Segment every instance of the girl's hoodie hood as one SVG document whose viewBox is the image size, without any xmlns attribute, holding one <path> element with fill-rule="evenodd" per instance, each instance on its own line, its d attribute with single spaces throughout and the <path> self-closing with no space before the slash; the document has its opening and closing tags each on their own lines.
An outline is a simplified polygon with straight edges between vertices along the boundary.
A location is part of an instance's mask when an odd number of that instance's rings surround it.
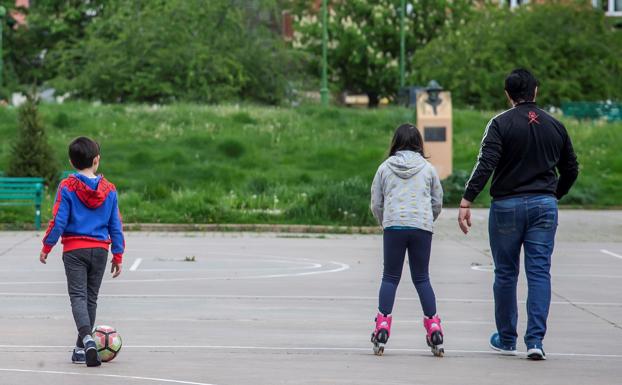
<svg viewBox="0 0 622 385">
<path fill-rule="evenodd" d="M 95 178 L 89 178 L 76 172 L 75 174 L 71 174 L 67 180 L 68 185 L 70 186 L 70 190 L 74 191 L 82 203 L 84 203 L 87 207 L 92 209 L 100 207 L 106 200 L 110 192 L 114 191 L 115 187 L 102 176 L 104 175 L 99 175 Z"/>
<path fill-rule="evenodd" d="M 387 165 L 391 171 L 402 179 L 406 179 L 410 178 L 422 170 L 426 166 L 427 162 L 419 153 L 412 151 L 399 151 L 395 154 L 387 159 Z"/>
</svg>

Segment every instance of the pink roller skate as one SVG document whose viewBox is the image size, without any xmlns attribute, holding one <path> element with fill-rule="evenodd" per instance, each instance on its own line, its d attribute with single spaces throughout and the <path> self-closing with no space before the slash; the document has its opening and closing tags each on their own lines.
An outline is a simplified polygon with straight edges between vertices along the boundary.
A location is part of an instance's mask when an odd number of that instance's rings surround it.
<svg viewBox="0 0 622 385">
<path fill-rule="evenodd" d="M 392 316 L 388 315 L 386 316 L 379 312 L 376 317 L 375 322 L 375 329 L 371 336 L 371 341 L 374 345 L 373 348 L 374 354 L 381 356 L 384 352 L 384 347 L 389 338 L 392 320 Z"/>
<path fill-rule="evenodd" d="M 423 323 L 427 333 L 426 337 L 426 341 L 432 352 L 435 356 L 440 357 L 444 356 L 443 339 L 443 332 L 441 326 L 441 318 L 436 314 L 433 318 L 424 317 Z"/>
</svg>

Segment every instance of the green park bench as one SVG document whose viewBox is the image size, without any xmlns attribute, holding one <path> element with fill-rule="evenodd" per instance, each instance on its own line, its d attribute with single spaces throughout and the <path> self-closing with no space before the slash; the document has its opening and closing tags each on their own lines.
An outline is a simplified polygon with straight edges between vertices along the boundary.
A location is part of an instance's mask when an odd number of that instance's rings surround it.
<svg viewBox="0 0 622 385">
<path fill-rule="evenodd" d="M 622 120 L 622 103 L 589 102 L 567 102 L 562 104 L 562 110 L 565 116 L 570 116 L 581 120 L 584 119 L 598 119 L 605 118 L 609 121 L 615 121 Z"/>
<path fill-rule="evenodd" d="M 28 206 L 34 204 L 35 208 L 35 227 L 38 231 L 41 227 L 41 206 L 44 187 L 43 178 L 35 177 L 0 177 L 0 206 Z"/>
</svg>

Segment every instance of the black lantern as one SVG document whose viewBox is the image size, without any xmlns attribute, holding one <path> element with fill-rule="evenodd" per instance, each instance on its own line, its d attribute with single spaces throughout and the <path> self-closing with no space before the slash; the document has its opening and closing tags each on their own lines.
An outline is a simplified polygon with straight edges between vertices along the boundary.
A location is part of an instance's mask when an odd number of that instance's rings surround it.
<svg viewBox="0 0 622 385">
<path fill-rule="evenodd" d="M 442 103 L 442 99 L 439 97 L 440 93 L 443 89 L 436 80 L 431 80 L 425 89 L 428 95 L 428 99 L 425 102 L 430 105 L 431 105 L 433 109 L 434 115 L 437 115 L 437 107 Z"/>
</svg>

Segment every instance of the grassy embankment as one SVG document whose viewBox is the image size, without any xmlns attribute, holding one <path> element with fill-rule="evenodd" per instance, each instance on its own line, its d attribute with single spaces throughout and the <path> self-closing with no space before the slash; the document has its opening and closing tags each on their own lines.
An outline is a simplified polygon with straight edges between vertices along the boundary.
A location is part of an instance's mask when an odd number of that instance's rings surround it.
<svg viewBox="0 0 622 385">
<path fill-rule="evenodd" d="M 50 141 L 54 147 L 62 170 L 69 168 L 66 158 L 66 145 L 75 136 L 86 135 L 96 138 L 102 145 L 102 171 L 120 190 L 121 207 L 125 222 L 197 223 L 264 223 L 362 225 L 374 224 L 368 210 L 369 186 L 376 168 L 383 158 L 393 130 L 400 122 L 413 120 L 412 111 L 400 108 L 374 110 L 330 109 L 307 107 L 292 109 L 257 107 L 175 105 L 162 107 L 110 105 L 97 106 L 74 102 L 62 105 L 42 105 L 41 112 Z M 564 120 L 573 138 L 582 167 L 580 180 L 570 196 L 561 203 L 589 208 L 622 206 L 622 125 Z M 484 126 L 493 113 L 457 110 L 454 114 L 454 169 L 461 177 L 446 185 L 447 204 L 457 206 L 462 182 L 474 163 Z M 1 108 L 0 113 L 0 170 L 6 169 L 10 148 L 17 126 L 15 109 Z M 32 209 L 0 207 L 0 223 L 32 223 Z M 44 220 L 49 218 L 54 186 L 48 193 L 44 209 Z M 483 193 L 477 203 L 486 205 L 489 199 Z"/>
</svg>

